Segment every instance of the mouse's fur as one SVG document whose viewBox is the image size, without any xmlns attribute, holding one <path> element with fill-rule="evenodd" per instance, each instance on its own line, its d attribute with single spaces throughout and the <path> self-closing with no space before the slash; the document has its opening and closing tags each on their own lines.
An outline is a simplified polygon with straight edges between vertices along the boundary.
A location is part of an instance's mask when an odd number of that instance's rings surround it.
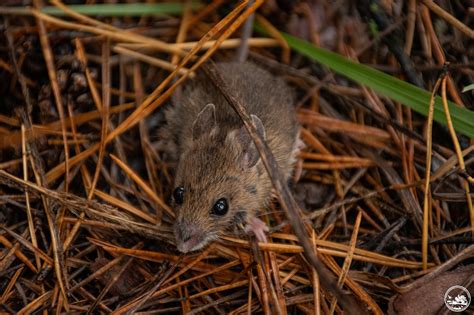
<svg viewBox="0 0 474 315">
<path fill-rule="evenodd" d="M 224 98 L 208 80 L 205 76 L 200 75 L 187 84 L 182 94 L 167 111 L 168 131 L 174 140 L 179 158 L 174 187 L 184 186 L 184 201 L 182 205 L 174 204 L 176 214 L 175 233 L 178 249 L 184 253 L 201 248 L 221 235 L 226 229 L 246 225 L 268 201 L 271 195 L 272 186 L 254 145 L 241 120 Z M 298 130 L 293 107 L 294 100 L 292 91 L 283 80 L 250 63 L 222 63 L 217 65 L 224 79 L 233 92 L 240 100 L 252 117 L 259 133 L 264 136 L 281 169 L 288 179 L 291 173 L 293 153 Z M 225 216 L 217 216 L 210 213 L 215 202 L 222 197 L 228 199 L 229 211 Z"/>
</svg>

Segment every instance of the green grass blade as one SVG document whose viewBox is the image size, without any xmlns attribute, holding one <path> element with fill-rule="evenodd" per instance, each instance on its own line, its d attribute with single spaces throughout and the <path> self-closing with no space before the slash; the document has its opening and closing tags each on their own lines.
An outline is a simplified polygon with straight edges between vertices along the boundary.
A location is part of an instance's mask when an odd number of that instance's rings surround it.
<svg viewBox="0 0 474 315">
<path fill-rule="evenodd" d="M 474 89 L 474 84 L 470 84 L 470 85 L 464 87 L 462 91 L 462 93 L 468 92 L 469 91 L 473 91 Z"/>
<path fill-rule="evenodd" d="M 401 103 L 426 116 L 428 112 L 428 109 L 431 93 L 418 87 L 377 70 L 362 64 L 356 63 L 338 54 L 315 46 L 308 42 L 287 34 L 281 33 L 292 49 L 313 60 L 325 65 L 334 71 L 349 78 L 358 83 L 369 87 L 381 95 L 385 96 L 393 100 Z M 455 130 L 469 137 L 474 138 L 474 112 L 458 106 L 452 102 L 448 102 L 451 116 Z M 437 97 L 435 102 L 434 119 L 442 124 L 446 124 L 446 120 L 441 98 Z M 257 30 L 262 31 L 260 27 L 257 26 Z"/>
<path fill-rule="evenodd" d="M 184 3 L 175 3 L 169 2 L 171 3 L 158 3 L 154 4 L 150 3 L 136 3 L 114 4 L 102 4 L 80 5 L 68 5 L 69 8 L 78 13 L 89 16 L 117 17 L 126 16 L 152 16 L 168 14 L 181 14 L 184 9 Z M 0 7 L 2 12 L 8 14 L 31 15 L 31 11 L 24 7 Z M 58 16 L 64 16 L 68 15 L 55 6 L 46 6 L 41 9 L 42 12 L 49 15 Z M 200 4 L 197 2 L 191 2 L 191 8 L 194 9 L 199 8 Z"/>
</svg>

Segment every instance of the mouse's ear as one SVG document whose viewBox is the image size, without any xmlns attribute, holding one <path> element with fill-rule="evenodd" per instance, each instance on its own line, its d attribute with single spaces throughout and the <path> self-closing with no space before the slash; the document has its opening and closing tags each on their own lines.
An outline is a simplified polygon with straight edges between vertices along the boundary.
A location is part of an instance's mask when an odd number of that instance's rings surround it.
<svg viewBox="0 0 474 315">
<path fill-rule="evenodd" d="M 205 106 L 197 116 L 197 117 L 193 123 L 192 132 L 193 140 L 196 140 L 206 132 L 210 132 L 216 125 L 215 105 L 211 103 Z"/>
<path fill-rule="evenodd" d="M 239 143 L 242 150 L 242 154 L 240 158 L 241 165 L 245 168 L 250 168 L 256 165 L 260 158 L 259 153 L 252 139 L 245 126 L 243 125 L 240 129 L 237 134 L 237 139 Z M 252 121 L 256 129 L 259 136 L 265 140 L 266 140 L 266 135 L 264 126 L 260 119 L 256 115 L 251 115 Z"/>
</svg>

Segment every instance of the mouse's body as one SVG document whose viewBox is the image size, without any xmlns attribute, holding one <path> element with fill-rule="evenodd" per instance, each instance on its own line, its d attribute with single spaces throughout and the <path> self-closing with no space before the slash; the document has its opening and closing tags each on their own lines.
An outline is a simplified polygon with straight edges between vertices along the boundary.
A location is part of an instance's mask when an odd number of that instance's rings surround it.
<svg viewBox="0 0 474 315">
<path fill-rule="evenodd" d="M 177 246 L 180 251 L 187 252 L 199 249 L 218 238 L 225 230 L 240 226 L 252 229 L 262 229 L 255 214 L 269 202 L 272 185 L 254 144 L 238 116 L 220 93 L 205 76 L 198 76 L 186 85 L 182 94 L 167 111 L 168 131 L 176 145 L 178 161 L 173 198 L 173 205 L 176 211 L 175 232 Z M 293 107 L 294 100 L 292 91 L 283 80 L 250 63 L 223 63 L 216 65 L 226 82 L 251 115 L 259 133 L 265 138 L 281 169 L 287 178 L 291 175 L 298 130 Z"/>
</svg>

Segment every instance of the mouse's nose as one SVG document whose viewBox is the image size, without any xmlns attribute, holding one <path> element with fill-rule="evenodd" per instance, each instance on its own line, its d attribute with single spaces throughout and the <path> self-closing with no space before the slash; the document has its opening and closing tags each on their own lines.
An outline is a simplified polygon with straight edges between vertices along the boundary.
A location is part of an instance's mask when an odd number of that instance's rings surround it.
<svg viewBox="0 0 474 315">
<path fill-rule="evenodd" d="M 201 228 L 195 224 L 182 221 L 178 221 L 175 227 L 175 232 L 176 244 L 179 251 L 183 253 L 187 253 L 195 249 L 199 248 L 199 245 L 203 242 L 204 238 L 204 234 Z"/>
</svg>

